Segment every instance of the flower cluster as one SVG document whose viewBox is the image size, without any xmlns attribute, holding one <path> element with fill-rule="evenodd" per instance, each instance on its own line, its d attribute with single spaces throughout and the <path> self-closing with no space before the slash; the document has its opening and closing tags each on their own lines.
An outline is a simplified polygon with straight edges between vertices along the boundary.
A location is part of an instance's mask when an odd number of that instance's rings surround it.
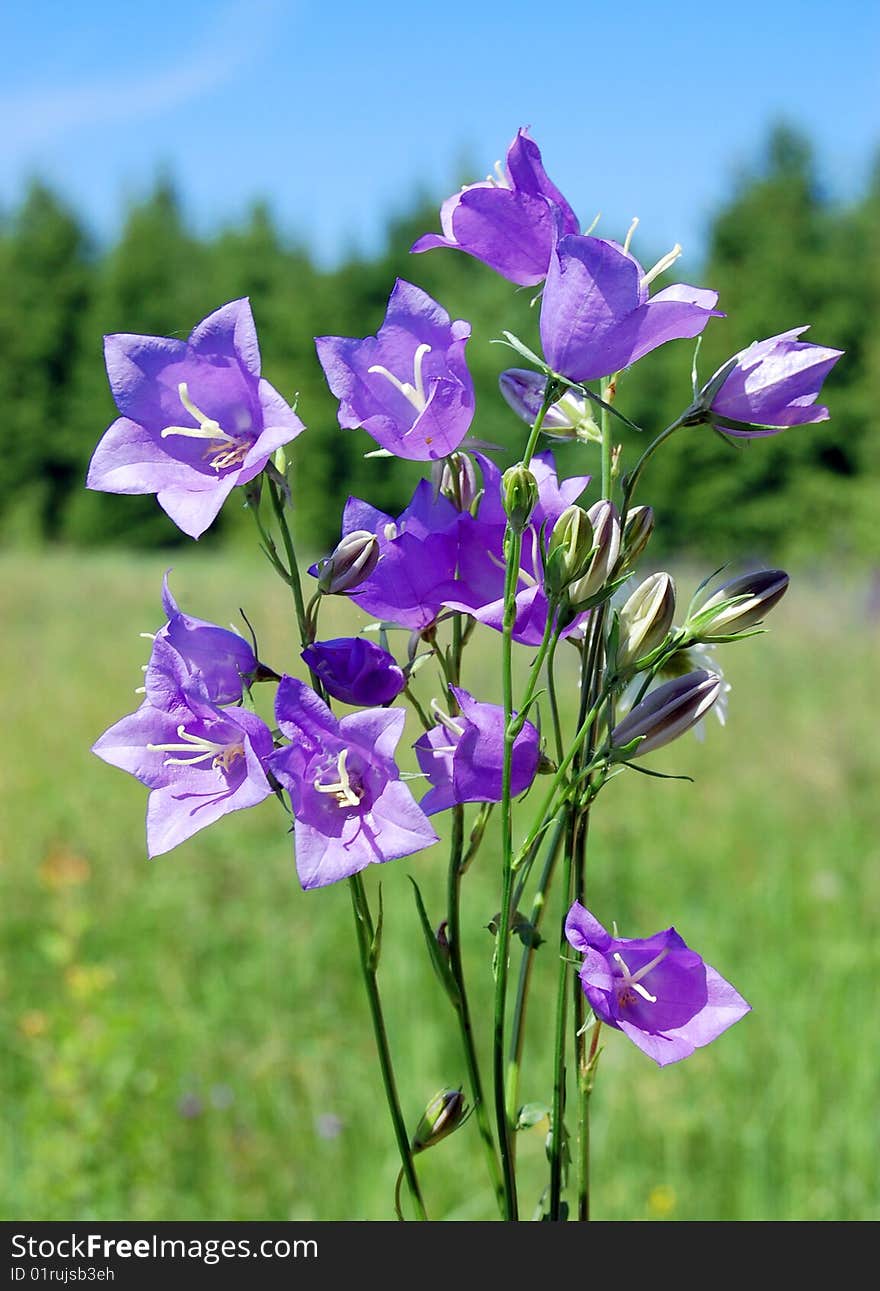
<svg viewBox="0 0 880 1291">
<path fill-rule="evenodd" d="M 87 477 L 92 489 L 155 494 L 182 531 L 198 539 L 236 486 L 245 486 L 266 555 L 294 594 L 300 639 L 285 669 L 270 668 L 244 636 L 183 612 L 163 581 L 164 624 L 153 636 L 140 707 L 100 736 L 93 751 L 148 786 L 147 851 L 159 856 L 226 814 L 276 796 L 292 813 L 295 863 L 304 890 L 351 879 L 359 946 L 386 1072 L 389 1062 L 374 976 L 382 938 L 358 876 L 370 866 L 418 854 L 438 843 L 441 813 L 452 813 L 448 918 L 436 932 L 416 891 L 431 960 L 458 1014 L 470 1070 L 477 1066 L 459 947 L 461 877 L 488 834 L 492 805 L 499 805 L 502 879 L 500 913 L 487 924 L 494 934 L 497 1140 L 507 1170 L 497 1188 L 508 1217 L 516 1212 L 510 1148 L 519 1059 L 503 1075 L 506 1028 L 517 1028 L 509 1052 L 518 1055 L 530 973 L 527 959 L 512 1024 L 506 994 L 512 932 L 535 954 L 559 844 L 566 845 L 567 893 L 584 890 L 583 849 L 588 814 L 607 781 L 630 770 L 665 776 L 641 763 L 723 708 L 728 690 L 714 652 L 758 633 L 789 585 L 783 570 L 748 570 L 709 592 L 704 583 L 680 612 L 676 584 L 665 570 L 631 581 L 654 530 L 654 512 L 633 498 L 652 456 L 680 429 L 710 426 L 726 435 L 758 438 L 828 417 L 816 399 L 840 352 L 802 341 L 803 326 L 755 343 L 730 358 L 701 388 L 696 378 L 682 413 L 621 470 L 622 445 L 612 442 L 614 422 L 633 427 L 615 404 L 627 368 L 670 340 L 699 337 L 719 311 L 716 291 L 680 283 L 654 289 L 681 254 L 679 246 L 647 271 L 624 243 L 582 232 L 570 205 L 547 175 L 536 143 L 521 128 L 494 175 L 451 196 L 440 209 L 441 232 L 421 236 L 411 250 L 459 249 L 519 286 L 540 286 L 540 356 L 506 332 L 507 342 L 533 365 L 499 373 L 501 395 L 530 429 L 519 460 L 504 472 L 484 443 L 469 438 L 477 407 L 467 356 L 471 324 L 452 317 L 418 285 L 398 279 L 375 336 L 318 336 L 315 346 L 344 431 L 364 430 L 383 454 L 431 465 L 396 516 L 352 496 L 344 508 L 337 547 L 309 567 L 314 582 L 303 589 L 287 518 L 291 487 L 282 449 L 305 430 L 295 411 L 261 375 L 259 348 L 248 300 L 232 301 L 199 323 L 187 340 L 123 334 L 105 338 L 106 373 L 120 414 L 98 444 Z M 599 1028 L 618 1029 L 661 1066 L 689 1056 L 743 1017 L 750 1006 L 670 928 L 641 940 L 613 936 L 576 900 L 557 924 L 563 962 L 569 945 L 581 955 L 578 1046 L 582 1084 L 595 1073 Z M 411 1159 L 465 1122 L 463 1090 L 444 1085 L 412 1138 L 402 1133 L 392 1082 L 386 1082 L 412 1201 L 424 1209 Z M 559 1031 L 549 1146 L 551 1217 L 560 1217 L 566 1037 Z M 473 636 L 499 651 L 502 704 L 461 684 L 465 650 Z M 345 596 L 380 635 L 319 636 L 321 605 Z M 590 470 L 562 478 L 541 437 L 573 441 Z M 409 771 L 398 763 L 408 704 L 422 729 L 409 743 Z M 533 921 L 520 912 L 536 855 L 548 852 L 533 895 Z M 477 1079 L 471 1093 L 491 1165 L 495 1152 Z M 578 688 L 563 689 L 556 659 L 575 651 Z M 259 509 L 268 494 L 281 543 L 270 536 Z M 524 799 L 535 820 L 518 832 L 513 806 Z M 258 713 L 266 687 L 276 685 L 272 714 Z M 556 1016 L 565 1017 L 565 976 Z M 395 656 L 388 639 L 407 642 Z"/>
</svg>

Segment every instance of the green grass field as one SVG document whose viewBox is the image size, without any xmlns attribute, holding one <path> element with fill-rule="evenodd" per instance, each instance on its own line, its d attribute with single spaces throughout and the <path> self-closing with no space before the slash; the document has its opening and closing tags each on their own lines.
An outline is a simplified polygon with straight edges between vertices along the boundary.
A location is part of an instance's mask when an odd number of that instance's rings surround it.
<svg viewBox="0 0 880 1291">
<path fill-rule="evenodd" d="M 146 789 L 90 754 L 89 745 L 111 722 L 132 709 L 148 644 L 136 635 L 160 625 L 159 588 L 164 565 L 174 563 L 174 592 L 188 611 L 224 624 L 243 606 L 259 632 L 262 656 L 281 671 L 297 663 L 292 615 L 282 586 L 257 559 L 188 551 L 184 557 L 6 556 L 0 561 L 3 595 L 2 667 L 7 734 L 0 786 L 0 845 L 5 953 L 0 971 L 4 1151 L 0 1211 L 5 1219 L 389 1219 L 397 1157 L 372 1050 L 345 884 L 304 895 L 297 882 L 287 820 L 276 802 L 227 818 L 163 859 L 146 860 L 143 829 Z M 593 1185 L 595 1217 L 619 1219 L 865 1219 L 878 1217 L 878 916 L 880 912 L 880 759 L 875 692 L 879 625 L 867 622 L 862 588 L 811 587 L 804 577 L 774 614 L 768 636 L 725 649 L 722 661 L 733 688 L 726 731 L 710 720 L 703 745 L 689 736 L 653 757 L 652 767 L 695 775 L 696 785 L 621 775 L 599 799 L 591 837 L 589 905 L 624 935 L 643 936 L 671 924 L 753 1003 L 751 1015 L 686 1062 L 659 1070 L 619 1033 L 607 1034 L 594 1098 Z M 383 883 L 386 925 L 381 975 L 404 1108 L 412 1125 L 436 1088 L 465 1080 L 454 1021 L 424 953 L 407 874 L 417 875 L 434 922 L 443 919 L 446 854 L 444 845 L 367 875 L 371 896 Z M 438 1220 L 494 1217 L 475 1122 L 420 1159 L 429 1212 Z M 491 1027 L 491 937 L 484 927 L 497 909 L 497 848 L 491 838 L 465 879 L 465 954 L 484 1054 Z M 549 1101 L 555 949 L 551 941 L 539 951 L 522 1101 Z M 480 628 L 464 680 L 480 697 L 497 699 L 498 637 Z M 523 1210 L 529 1214 L 545 1183 L 543 1126 L 520 1136 Z M 322 626 L 324 636 L 360 622 L 341 604 Z M 429 666 L 419 680 L 426 699 L 434 680 Z"/>
</svg>

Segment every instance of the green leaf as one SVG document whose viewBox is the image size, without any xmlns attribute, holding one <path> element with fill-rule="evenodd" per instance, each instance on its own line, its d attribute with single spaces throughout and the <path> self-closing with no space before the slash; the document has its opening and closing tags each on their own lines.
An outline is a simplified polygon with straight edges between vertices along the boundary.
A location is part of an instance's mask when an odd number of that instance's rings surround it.
<svg viewBox="0 0 880 1291">
<path fill-rule="evenodd" d="M 413 886 L 417 910 L 431 961 L 443 988 L 456 1008 L 460 1006 L 460 994 L 447 958 L 438 942 L 436 934 L 429 918 L 418 886 L 412 876 L 408 876 Z"/>
</svg>

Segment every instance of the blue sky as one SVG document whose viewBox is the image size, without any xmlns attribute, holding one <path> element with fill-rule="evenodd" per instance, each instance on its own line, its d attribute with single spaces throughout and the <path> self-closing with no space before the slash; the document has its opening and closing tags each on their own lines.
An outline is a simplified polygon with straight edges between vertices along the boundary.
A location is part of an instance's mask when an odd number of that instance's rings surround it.
<svg viewBox="0 0 880 1291">
<path fill-rule="evenodd" d="M 647 248 L 680 242 L 698 256 L 708 217 L 758 151 L 769 122 L 784 118 L 801 124 L 818 146 L 824 181 L 842 198 L 858 193 L 880 138 L 880 7 L 875 0 L 741 0 L 733 6 L 686 0 L 597 2 L 444 0 L 444 4 L 352 3 L 348 0 L 112 0 L 33 0 L 2 5 L 4 71 L 0 96 L 0 207 L 14 203 L 28 175 L 41 174 L 57 185 L 100 237 L 114 234 L 127 202 L 145 191 L 161 166 L 174 175 L 191 218 L 200 230 L 238 218 L 255 197 L 268 197 L 284 229 L 304 239 L 327 264 L 352 245 L 373 249 L 389 213 L 405 209 L 417 187 L 441 198 L 462 178 L 483 178 L 521 124 L 530 124 L 549 172 L 587 224 L 601 210 L 600 235 L 621 237 L 632 215 L 639 215 Z"/>
</svg>

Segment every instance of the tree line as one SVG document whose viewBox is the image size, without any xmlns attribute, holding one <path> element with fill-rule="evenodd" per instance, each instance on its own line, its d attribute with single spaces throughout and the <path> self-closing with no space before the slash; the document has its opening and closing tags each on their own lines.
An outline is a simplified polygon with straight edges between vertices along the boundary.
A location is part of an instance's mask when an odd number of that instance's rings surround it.
<svg viewBox="0 0 880 1291">
<path fill-rule="evenodd" d="M 418 464 L 364 456 L 374 445 L 364 433 L 341 430 L 313 348 L 315 335 L 364 336 L 378 329 L 395 276 L 408 277 L 474 326 L 468 356 L 478 393 L 473 435 L 502 447 L 502 460 L 512 460 L 525 430 L 498 394 L 498 372 L 522 361 L 496 341 L 504 328 L 537 345 L 537 313 L 529 290 L 517 291 L 482 265 L 450 251 L 411 258 L 407 249 L 419 234 L 437 226 L 437 201 L 421 198 L 388 224 L 384 250 L 371 258 L 351 253 L 332 271 L 318 267 L 306 247 L 282 237 L 266 204 L 256 204 L 242 224 L 199 238 L 188 225 L 172 184 L 163 178 L 146 198 L 131 208 L 114 245 L 97 246 L 78 217 L 50 187 L 35 181 L 0 225 L 0 399 L 5 421 L 0 469 L 0 540 L 7 544 L 58 542 L 79 545 L 172 546 L 181 538 L 151 497 L 122 499 L 84 489 L 85 468 L 99 438 L 116 414 L 103 371 L 101 336 L 116 331 L 184 336 L 200 318 L 232 297 L 250 296 L 260 336 L 264 375 L 296 405 L 309 430 L 293 446 L 293 485 L 299 531 L 315 553 L 334 544 L 343 502 L 353 492 L 392 513 L 402 507 L 420 471 Z M 771 133 L 761 156 L 713 216 L 703 266 L 687 261 L 681 279 L 718 290 L 728 317 L 709 324 L 698 361 L 704 380 L 734 351 L 800 323 L 812 324 L 806 339 L 847 351 L 822 390 L 833 420 L 733 447 L 705 427 L 682 430 L 654 460 L 642 496 L 661 513 L 666 541 L 680 554 L 773 558 L 877 558 L 876 519 L 880 440 L 871 423 L 880 398 L 880 336 L 874 324 L 880 284 L 880 164 L 869 177 L 859 200 L 843 205 L 824 194 L 810 146 L 797 132 L 781 127 Z M 690 399 L 691 342 L 664 346 L 620 380 L 620 409 L 649 432 L 668 424 Z M 565 474 L 598 468 L 589 447 L 555 446 Z M 234 497 L 219 520 L 220 540 L 247 522 Z M 668 248 L 649 247 L 639 237 L 633 249 L 646 265 Z M 623 429 L 629 462 L 639 450 L 634 432 Z"/>
</svg>

